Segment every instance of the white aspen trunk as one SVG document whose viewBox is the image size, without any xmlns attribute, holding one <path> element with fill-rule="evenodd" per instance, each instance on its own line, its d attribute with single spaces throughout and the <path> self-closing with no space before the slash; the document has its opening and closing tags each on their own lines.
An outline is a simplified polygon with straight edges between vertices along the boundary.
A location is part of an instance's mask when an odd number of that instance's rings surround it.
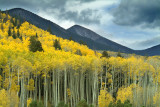
<svg viewBox="0 0 160 107">
<path fill-rule="evenodd" d="M 8 91 L 11 83 L 10 76 L 10 68 L 11 70 L 10 66 L 10 62 L 9 64 L 9 87 L 8 85 L 7 89 Z"/>
<path fill-rule="evenodd" d="M 61 102 L 60 101 L 60 76 L 59 78 L 60 74 L 59 76 L 60 72 L 58 69 L 58 102 L 57 103 Z"/>
<path fill-rule="evenodd" d="M 48 93 L 47 80 L 47 75 L 46 73 L 45 80 L 45 107 L 49 106 L 48 105 Z"/>
<path fill-rule="evenodd" d="M 111 87 L 112 85 L 111 89 L 112 91 L 111 92 L 113 97 L 114 84 L 114 73 L 113 64 L 112 66 L 112 72 L 111 70 L 112 74 L 112 80 Z"/>
<path fill-rule="evenodd" d="M 89 71 L 86 78 L 86 92 L 87 104 L 89 104 Z"/>
<path fill-rule="evenodd" d="M 105 75 L 106 73 L 105 80 L 105 90 L 107 87 L 107 64 L 106 66 L 106 70 Z"/>
<path fill-rule="evenodd" d="M 55 91 L 55 86 L 56 84 L 54 76 L 55 74 L 53 69 L 52 74 L 52 78 L 53 82 L 52 89 L 52 104 L 55 104 L 56 100 L 55 101 L 56 97 L 55 94 L 56 96 Z"/>
<path fill-rule="evenodd" d="M 32 92 L 28 89 L 26 93 L 27 93 L 27 100 L 29 95 L 29 97 L 31 97 L 31 93 L 30 95 L 29 92 Z M 29 74 L 28 76 L 28 82 L 27 80 L 29 86 Z"/>
<path fill-rule="evenodd" d="M 36 78 L 35 85 L 35 89 L 34 100 L 37 100 L 37 71 L 36 74 Z"/>
<path fill-rule="evenodd" d="M 82 72 L 81 71 L 80 82 L 80 92 L 81 100 L 84 99 L 84 77 L 82 76 L 84 76 Z M 77 78 L 78 78 L 78 77 L 77 76 Z"/>
<path fill-rule="evenodd" d="M 51 71 L 50 74 L 48 87 L 49 101 L 52 102 L 52 90 L 51 77 Z"/>
<path fill-rule="evenodd" d="M 65 67 L 64 74 L 64 101 L 66 105 L 67 103 L 67 91 L 66 93 L 67 87 L 67 71 Z"/>
<path fill-rule="evenodd" d="M 20 107 L 24 107 L 25 101 L 24 102 L 25 98 L 25 93 L 24 80 L 24 71 L 23 74 L 23 78 L 21 80 L 21 92 L 20 103 Z"/>
<path fill-rule="evenodd" d="M 94 76 L 94 80 L 93 93 L 93 104 L 96 105 L 96 101 L 97 95 L 96 96 L 97 92 L 97 87 L 98 77 L 97 70 L 95 70 L 94 74 L 95 72 Z"/>
<path fill-rule="evenodd" d="M 102 81 L 103 83 L 102 78 L 102 73 L 104 72 L 101 72 L 101 90 L 102 88 Z"/>
<path fill-rule="evenodd" d="M 146 106 L 146 99 L 147 101 L 146 96 L 147 98 L 146 91 L 146 71 L 144 74 L 143 87 L 143 98 L 144 100 L 143 105 Z"/>
<path fill-rule="evenodd" d="M 40 74 L 39 77 L 39 103 L 41 100 L 41 83 Z"/>
<path fill-rule="evenodd" d="M 129 63 L 129 68 L 128 79 L 128 88 L 130 85 L 130 65 Z"/>
<path fill-rule="evenodd" d="M 10 86 L 11 88 L 12 82 L 12 69 L 11 71 L 11 75 Z"/>
<path fill-rule="evenodd" d="M 72 72 L 70 70 L 70 88 L 71 94 L 70 99 L 71 103 L 71 107 L 73 107 L 73 101 L 72 100 L 73 96 L 72 93 L 73 95 L 72 90 L 73 84 L 72 77 L 73 79 Z"/>
<path fill-rule="evenodd" d="M 56 89 L 55 93 L 56 97 L 55 100 L 56 98 L 55 104 L 57 107 L 58 99 L 58 87 L 57 89 L 58 82 L 57 71 L 56 72 L 56 77 L 55 75 L 56 79 L 56 84 L 55 91 Z"/>
<path fill-rule="evenodd" d="M 19 81 L 19 66 L 18 69 L 18 85 L 20 88 Z M 17 92 L 17 97 L 19 93 L 20 92 Z"/>
</svg>

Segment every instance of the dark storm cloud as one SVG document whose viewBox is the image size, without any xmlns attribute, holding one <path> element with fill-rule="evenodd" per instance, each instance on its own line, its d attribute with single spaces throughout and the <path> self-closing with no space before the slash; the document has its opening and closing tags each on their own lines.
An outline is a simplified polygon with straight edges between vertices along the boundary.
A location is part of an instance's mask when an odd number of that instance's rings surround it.
<svg viewBox="0 0 160 107">
<path fill-rule="evenodd" d="M 72 0 L 67 0 L 69 1 L 65 0 L 59 1 L 60 0 L 55 0 L 55 2 L 51 1 L 53 2 L 48 2 L 46 7 L 49 5 L 51 6 L 47 7 L 49 8 L 45 8 L 45 11 L 49 13 L 47 14 L 53 14 L 53 17 L 54 15 L 57 19 L 62 20 L 66 20 L 73 21 L 80 24 L 88 24 L 93 23 L 91 24 L 95 23 L 94 24 L 100 23 L 100 15 L 96 14 L 97 12 L 97 10 L 87 9 L 83 10 L 79 12 L 74 10 L 67 10 L 68 6 L 67 8 L 66 3 L 70 4 L 70 3 L 74 1 Z M 96 0 L 78 0 L 77 1 L 77 2 L 79 1 L 79 5 L 83 3 L 88 3 Z M 49 4 L 53 4 L 51 5 Z"/>
<path fill-rule="evenodd" d="M 145 40 L 145 41 L 139 43 L 140 46 L 149 46 L 153 45 L 157 44 L 155 45 L 159 44 L 160 38 L 160 37 L 155 37 L 157 38 L 153 38 L 149 40 Z"/>
<path fill-rule="evenodd" d="M 128 26 L 137 25 L 141 25 L 141 24 L 145 26 L 143 27 L 159 27 L 160 25 L 160 0 L 122 0 L 119 6 L 115 11 L 113 15 L 114 15 L 115 19 L 114 17 L 114 21 L 116 24 L 123 25 L 130 25 Z"/>
<path fill-rule="evenodd" d="M 74 22 L 87 24 L 94 23 L 100 23 L 100 20 L 99 20 L 101 16 L 97 14 L 96 15 L 96 10 L 86 9 L 87 10 L 83 10 L 79 13 L 75 11 L 61 11 L 61 14 L 57 15 L 58 17 L 59 18 L 63 20 L 67 20 L 74 21 Z"/>
<path fill-rule="evenodd" d="M 0 6 L 4 8 L 10 8 L 10 6 L 23 6 L 28 5 L 26 6 L 31 5 L 32 6 L 36 4 L 33 4 L 36 0 L 29 1 L 25 0 L 0 0 Z M 40 2 L 41 2 L 41 1 L 40 0 Z"/>
<path fill-rule="evenodd" d="M 133 43 L 132 45 L 134 45 L 134 46 L 139 48 L 140 47 L 145 48 L 143 49 L 154 46 L 159 45 L 160 37 L 160 36 L 156 36 L 158 37 L 153 37 L 153 38 L 142 41 Z"/>
<path fill-rule="evenodd" d="M 68 20 L 73 21 L 77 23 L 88 23 L 86 24 L 93 23 L 99 23 L 100 21 L 99 16 L 96 16 L 95 10 L 88 9 L 80 11 L 79 13 L 76 11 L 71 11 L 67 10 L 67 8 L 66 4 L 70 4 L 71 3 L 76 1 L 73 0 L 31 0 L 0 0 L 0 6 L 3 10 L 13 8 L 23 8 L 33 12 L 36 12 L 37 10 L 45 12 L 45 13 L 50 15 L 54 18 L 56 18 L 60 20 Z M 77 3 L 78 1 L 80 4 L 84 3 L 88 3 L 96 0 L 76 0 Z M 90 17 L 93 16 L 95 17 Z"/>
</svg>

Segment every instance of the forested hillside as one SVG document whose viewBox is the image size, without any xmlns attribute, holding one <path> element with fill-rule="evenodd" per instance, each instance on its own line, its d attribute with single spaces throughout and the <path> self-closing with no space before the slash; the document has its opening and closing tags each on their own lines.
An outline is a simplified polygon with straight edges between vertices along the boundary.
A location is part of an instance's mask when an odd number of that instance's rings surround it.
<svg viewBox="0 0 160 107">
<path fill-rule="evenodd" d="M 87 46 L 75 42 L 71 40 L 62 39 L 27 22 L 22 23 L 21 21 L 6 14 L 0 12 L 0 106 L 3 107 L 69 107 L 130 107 L 140 107 L 144 106 L 147 107 L 160 106 L 160 90 L 159 86 L 160 80 L 160 57 L 157 56 L 153 57 L 134 57 L 124 58 L 119 55 L 116 57 L 109 57 L 105 51 L 101 54 L 88 48 Z"/>
<path fill-rule="evenodd" d="M 160 51 L 157 50 L 160 50 L 160 45 L 158 45 L 142 50 L 134 50 L 122 45 L 117 43 L 113 41 L 103 37 L 103 36 L 96 33 L 96 32 L 89 29 L 81 26 L 79 25 L 75 25 L 68 29 L 65 29 L 60 26 L 59 26 L 58 22 L 57 24 L 48 20 L 43 18 L 44 17 L 38 16 L 38 15 L 31 12 L 22 8 L 14 8 L 9 10 L 3 11 L 4 13 L 8 13 L 13 17 L 15 17 L 21 20 L 21 22 L 24 22 L 25 20 L 30 23 L 44 30 L 50 30 L 51 34 L 55 35 L 64 39 L 71 39 L 75 41 L 80 43 L 83 41 L 90 49 L 99 50 L 104 50 L 118 52 L 133 54 L 141 55 L 145 56 L 146 55 L 152 56 L 156 55 L 160 55 Z"/>
<path fill-rule="evenodd" d="M 16 17 L 20 19 L 21 19 L 22 23 L 25 20 L 30 23 L 44 30 L 45 30 L 49 29 L 51 33 L 52 34 L 57 35 L 55 36 L 61 37 L 65 39 L 70 39 L 71 37 L 74 41 L 79 42 L 83 41 L 83 42 L 87 43 L 88 47 L 92 49 L 98 49 L 96 50 L 100 49 L 103 50 L 101 49 L 116 50 L 111 48 L 113 47 L 109 46 L 105 46 L 104 44 L 98 43 L 88 38 L 83 37 L 77 34 L 70 32 L 65 29 L 61 27 L 57 24 L 43 18 L 31 12 L 21 8 L 16 8 L 9 10 L 3 12 L 8 13 L 12 16 L 15 17 Z"/>
</svg>

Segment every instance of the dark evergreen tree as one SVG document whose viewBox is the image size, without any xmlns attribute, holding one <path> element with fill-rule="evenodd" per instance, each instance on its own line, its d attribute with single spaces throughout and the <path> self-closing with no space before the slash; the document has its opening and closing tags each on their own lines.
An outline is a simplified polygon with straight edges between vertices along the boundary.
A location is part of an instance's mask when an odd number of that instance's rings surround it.
<svg viewBox="0 0 160 107">
<path fill-rule="evenodd" d="M 17 38 L 14 28 L 13 30 L 12 36 L 15 40 Z"/>
<path fill-rule="evenodd" d="M 21 16 L 17 16 L 17 28 L 20 28 L 21 23 L 22 25 L 22 21 L 20 17 Z"/>
<path fill-rule="evenodd" d="M 102 57 L 110 58 L 108 57 L 110 57 L 107 51 L 103 51 L 102 53 Z"/>
<path fill-rule="evenodd" d="M 17 26 L 17 18 L 15 18 L 14 26 Z"/>
<path fill-rule="evenodd" d="M 4 30 L 3 23 L 1 23 L 1 30 L 3 31 Z"/>
<path fill-rule="evenodd" d="M 70 41 L 73 40 L 71 35 L 69 38 Z"/>
<path fill-rule="evenodd" d="M 78 49 L 75 54 L 82 56 L 81 50 L 79 49 Z"/>
<path fill-rule="evenodd" d="M 3 20 L 3 23 L 6 23 L 8 19 L 7 18 L 6 16 Z"/>
<path fill-rule="evenodd" d="M 36 34 L 36 38 L 38 38 L 37 32 Z"/>
<path fill-rule="evenodd" d="M 8 36 L 11 36 L 12 35 L 11 28 L 12 27 L 9 27 L 8 34 Z"/>
<path fill-rule="evenodd" d="M 51 35 L 52 33 L 51 26 L 49 26 L 47 30 Z"/>
<path fill-rule="evenodd" d="M 7 14 L 8 11 L 6 9 L 6 16 L 3 20 L 3 23 L 6 23 L 8 20 L 8 12 Z"/>
<path fill-rule="evenodd" d="M 18 28 L 17 35 L 17 37 L 20 38 L 20 33 Z"/>
<path fill-rule="evenodd" d="M 20 20 L 18 20 L 17 25 L 18 30 L 19 29 L 21 24 Z"/>
<path fill-rule="evenodd" d="M 56 39 L 54 42 L 53 46 L 54 46 L 56 50 L 61 50 L 60 42 Z"/>
<path fill-rule="evenodd" d="M 19 38 L 21 40 L 23 40 L 21 35 Z"/>
<path fill-rule="evenodd" d="M 83 45 L 87 45 L 87 43 L 82 40 L 80 40 L 79 43 Z"/>
<path fill-rule="evenodd" d="M 10 20 L 13 25 L 14 25 L 14 21 L 12 17 L 11 20 Z"/>
<path fill-rule="evenodd" d="M 121 53 L 119 51 L 117 54 L 117 57 L 122 57 Z"/>
<path fill-rule="evenodd" d="M 30 39 L 30 41 L 29 50 L 33 52 L 39 51 L 43 51 L 41 43 L 35 36 L 31 36 Z"/>
</svg>

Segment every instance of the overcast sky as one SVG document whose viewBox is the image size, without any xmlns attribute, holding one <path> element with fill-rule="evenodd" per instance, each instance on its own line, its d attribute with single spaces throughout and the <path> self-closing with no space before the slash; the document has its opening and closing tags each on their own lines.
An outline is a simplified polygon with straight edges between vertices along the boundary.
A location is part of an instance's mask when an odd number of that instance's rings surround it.
<svg viewBox="0 0 160 107">
<path fill-rule="evenodd" d="M 3 10 L 14 8 L 23 8 L 28 10 L 54 22 L 63 27 L 67 29 L 68 28 L 76 24 L 86 27 L 109 39 L 128 47 L 134 49 L 144 49 L 156 45 L 160 44 L 160 0 L 0 0 L 0 8 Z"/>
</svg>

